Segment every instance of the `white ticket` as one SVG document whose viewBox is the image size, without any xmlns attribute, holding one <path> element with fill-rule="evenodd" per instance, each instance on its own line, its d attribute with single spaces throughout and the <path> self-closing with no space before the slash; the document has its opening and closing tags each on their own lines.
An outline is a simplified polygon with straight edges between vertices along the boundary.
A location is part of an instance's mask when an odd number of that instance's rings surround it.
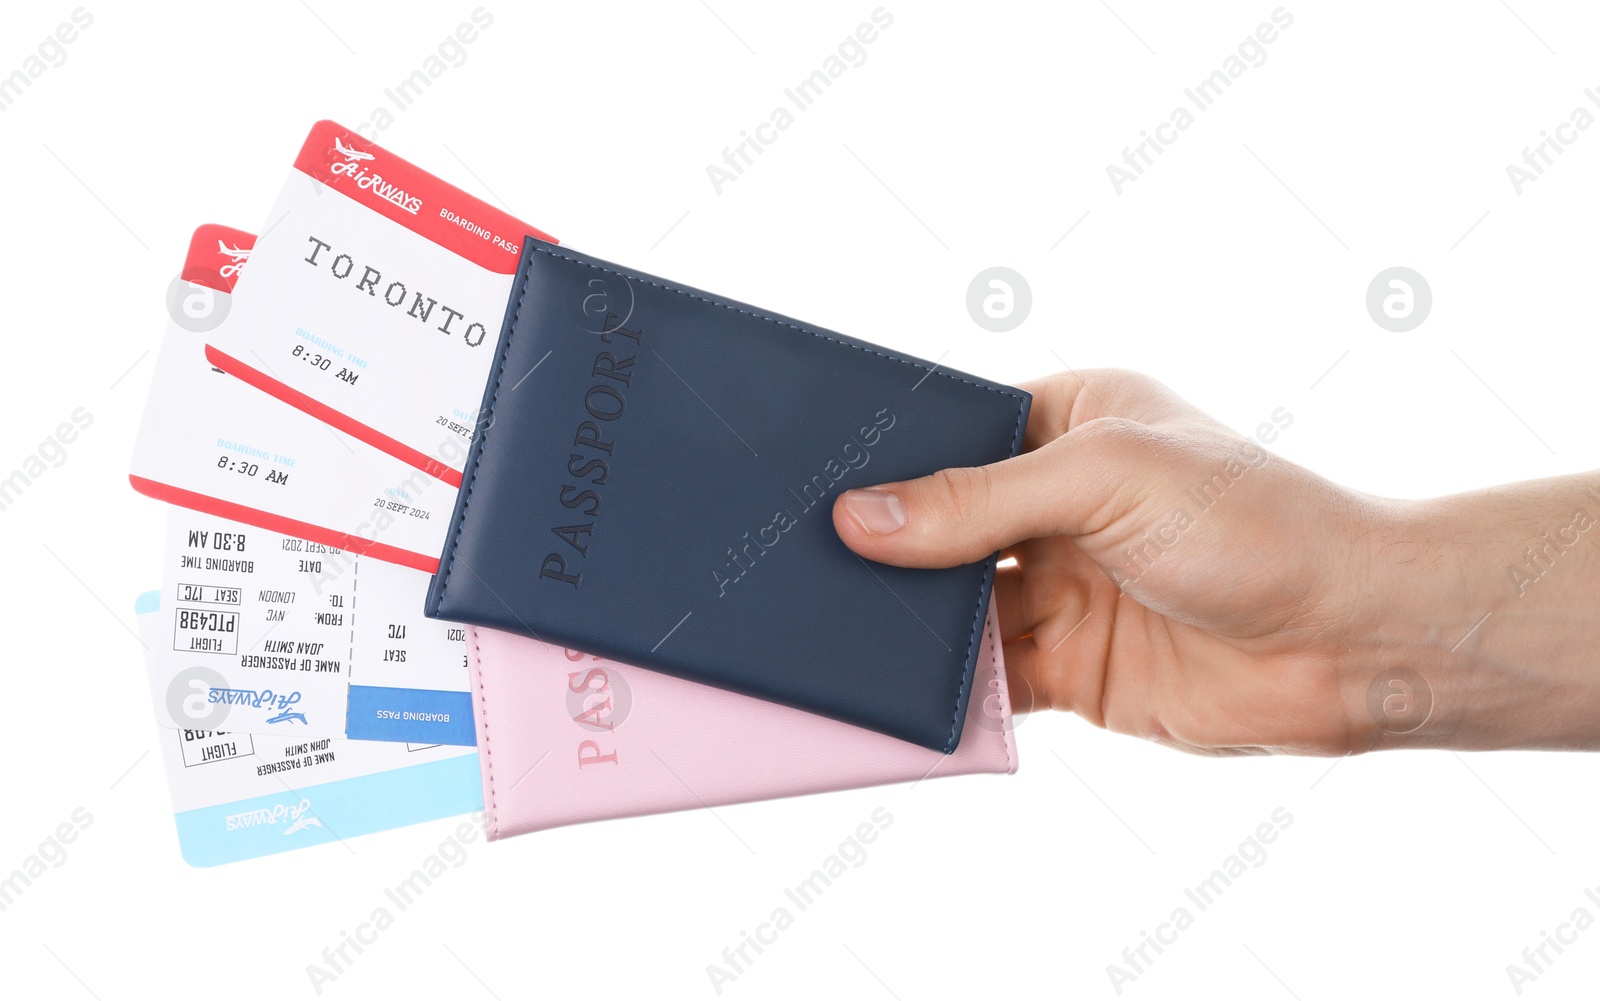
<svg viewBox="0 0 1600 1001">
<path fill-rule="evenodd" d="M 390 455 L 373 448 L 213 367 L 205 358 L 205 336 L 229 322 L 233 304 L 229 293 L 252 251 L 252 235 L 220 226 L 202 226 L 196 231 L 183 274 L 168 292 L 169 319 L 131 463 L 130 480 L 138 491 L 164 501 L 430 572 L 437 566 L 457 489 Z"/>
<path fill-rule="evenodd" d="M 548 237 L 332 122 L 319 122 L 311 131 L 250 258 L 227 321 L 207 336 L 210 363 L 334 428 L 457 487 L 496 348 L 525 234 Z"/>
<path fill-rule="evenodd" d="M 478 757 L 474 749 L 457 746 L 315 738 L 300 734 L 256 734 L 191 727 L 159 730 L 158 739 L 166 768 L 182 855 L 193 866 L 209 866 L 247 859 L 481 810 L 482 798 Z M 167 635 L 161 613 L 161 592 L 148 592 L 136 604 L 141 636 L 153 652 L 159 650 Z"/>
<path fill-rule="evenodd" d="M 161 609 L 156 616 L 161 638 L 147 656 L 159 724 L 180 729 L 465 745 L 475 744 L 463 627 L 422 615 L 427 574 L 175 506 L 169 510 Z"/>
</svg>

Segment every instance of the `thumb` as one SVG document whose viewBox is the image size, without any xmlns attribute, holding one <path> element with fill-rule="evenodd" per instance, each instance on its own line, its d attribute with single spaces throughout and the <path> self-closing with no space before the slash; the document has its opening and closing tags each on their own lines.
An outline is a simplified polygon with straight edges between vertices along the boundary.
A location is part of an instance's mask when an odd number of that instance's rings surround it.
<svg viewBox="0 0 1600 1001">
<path fill-rule="evenodd" d="M 1084 535 L 1105 527 L 1137 501 L 1141 483 L 1152 475 L 1147 428 L 1132 421 L 1104 418 L 1086 423 L 1033 451 L 986 466 L 944 469 L 923 478 L 846 491 L 836 501 L 832 512 L 835 529 L 848 547 L 863 557 L 891 565 L 922 568 L 941 568 L 976 562 L 1001 549 L 1029 539 L 1059 535 Z"/>
</svg>

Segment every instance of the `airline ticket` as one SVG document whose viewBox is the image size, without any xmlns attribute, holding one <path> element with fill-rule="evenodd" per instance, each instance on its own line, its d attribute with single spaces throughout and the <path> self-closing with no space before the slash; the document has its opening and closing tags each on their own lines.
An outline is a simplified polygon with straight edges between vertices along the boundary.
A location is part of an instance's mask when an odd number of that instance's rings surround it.
<svg viewBox="0 0 1600 1001">
<path fill-rule="evenodd" d="M 207 357 L 213 365 L 317 419 L 457 488 L 505 315 L 524 235 L 552 238 L 444 182 L 334 122 L 322 121 L 312 128 L 250 257 L 249 268 L 236 287 L 229 319 L 207 335 Z"/>
</svg>

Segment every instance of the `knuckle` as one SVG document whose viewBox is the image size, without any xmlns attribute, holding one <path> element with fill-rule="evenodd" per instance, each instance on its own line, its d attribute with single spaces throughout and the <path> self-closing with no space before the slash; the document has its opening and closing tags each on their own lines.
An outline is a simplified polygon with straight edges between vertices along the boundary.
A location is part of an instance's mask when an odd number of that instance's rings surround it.
<svg viewBox="0 0 1600 1001">
<path fill-rule="evenodd" d="M 1117 442 L 1129 440 L 1135 436 L 1141 427 L 1137 422 L 1127 418 L 1112 416 L 1094 418 L 1080 426 L 1077 432 L 1086 439 L 1110 442 Z"/>
<path fill-rule="evenodd" d="M 1130 369 L 1105 370 L 1103 378 L 1107 394 L 1124 405 L 1133 406 L 1144 403 L 1170 400 L 1174 395 L 1172 390 L 1165 384 L 1143 372 Z"/>
<path fill-rule="evenodd" d="M 1072 465 L 1075 477 L 1095 502 L 1083 511 L 1079 522 L 1084 534 L 1093 534 L 1140 511 L 1163 495 L 1162 486 L 1186 466 L 1186 458 L 1171 433 L 1152 428 L 1134 420 L 1107 416 L 1080 426 L 1070 450 L 1063 452 Z"/>
<path fill-rule="evenodd" d="M 1088 422 L 1079 427 L 1076 433 L 1080 444 L 1094 450 L 1103 458 L 1115 458 L 1133 449 L 1156 449 L 1162 437 L 1146 425 L 1131 419 L 1119 417 L 1101 417 Z"/>
<path fill-rule="evenodd" d="M 984 467 L 957 467 L 940 470 L 931 477 L 930 501 L 941 520 L 956 523 L 966 523 L 979 519 L 986 509 L 990 474 Z"/>
<path fill-rule="evenodd" d="M 1143 372 L 1129 369 L 1117 369 L 1116 377 L 1126 391 L 1143 395 L 1167 395 L 1170 391 L 1165 384 Z"/>
</svg>

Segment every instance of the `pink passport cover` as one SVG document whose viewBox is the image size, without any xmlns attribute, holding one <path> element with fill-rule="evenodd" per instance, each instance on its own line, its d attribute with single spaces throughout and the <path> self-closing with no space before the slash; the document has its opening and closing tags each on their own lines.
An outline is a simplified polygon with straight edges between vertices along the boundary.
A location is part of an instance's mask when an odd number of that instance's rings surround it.
<svg viewBox="0 0 1600 1001">
<path fill-rule="evenodd" d="M 468 638 L 487 835 L 492 840 L 568 824 L 978 772 L 1011 773 L 1017 768 L 1011 714 L 994 606 L 990 603 L 962 740 L 950 755 L 806 712 L 489 629 L 469 627 Z"/>
</svg>

